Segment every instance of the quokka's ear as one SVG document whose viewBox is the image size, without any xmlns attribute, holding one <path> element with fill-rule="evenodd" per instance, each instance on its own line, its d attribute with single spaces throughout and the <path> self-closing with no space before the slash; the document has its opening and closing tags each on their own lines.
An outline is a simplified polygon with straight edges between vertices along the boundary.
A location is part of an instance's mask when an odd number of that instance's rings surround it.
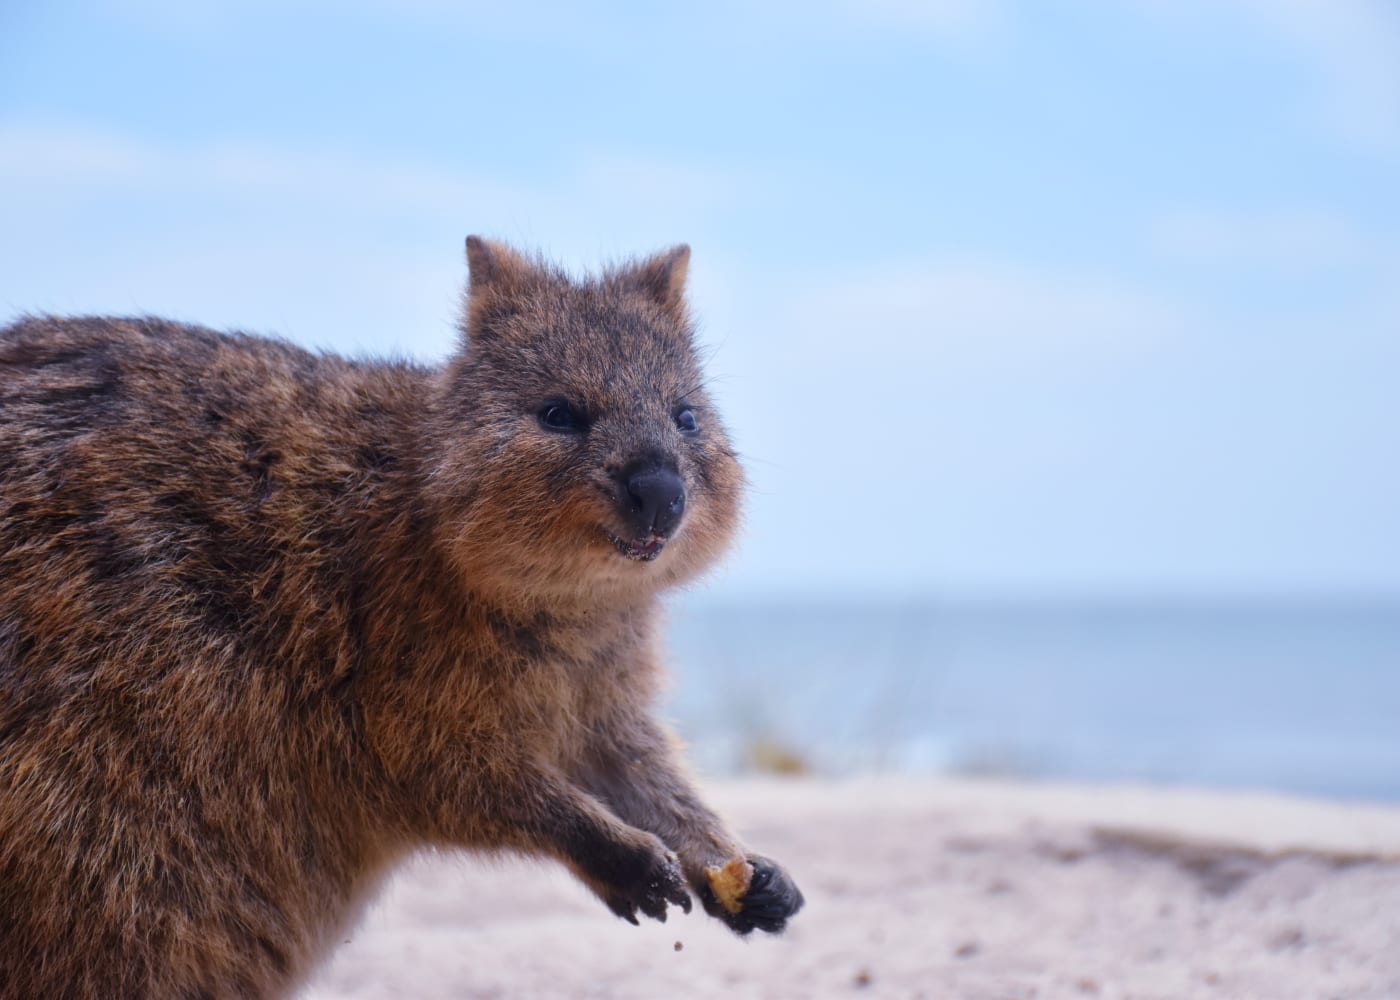
<svg viewBox="0 0 1400 1000">
<path fill-rule="evenodd" d="M 468 292 L 474 296 L 488 289 L 505 292 L 517 289 L 524 285 L 534 269 L 529 261 L 504 244 L 475 235 L 469 235 L 466 240 L 466 253 L 469 269 Z"/>
<path fill-rule="evenodd" d="M 690 247 L 685 244 L 679 244 L 652 257 L 636 266 L 634 273 L 636 281 L 643 291 L 668 312 L 679 314 L 683 312 L 685 285 L 690 258 Z"/>
</svg>

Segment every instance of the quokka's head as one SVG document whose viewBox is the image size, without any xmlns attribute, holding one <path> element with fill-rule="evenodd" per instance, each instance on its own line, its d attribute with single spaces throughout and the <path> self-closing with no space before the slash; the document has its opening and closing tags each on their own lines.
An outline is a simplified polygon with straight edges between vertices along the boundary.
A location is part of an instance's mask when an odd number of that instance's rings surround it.
<svg viewBox="0 0 1400 1000">
<path fill-rule="evenodd" d="M 735 531 L 744 478 L 705 386 L 683 295 L 690 250 L 683 245 L 581 282 L 494 241 L 467 239 L 469 278 L 461 349 L 448 366 L 436 405 L 435 458 L 429 481 L 442 540 L 472 585 L 522 597 L 599 599 L 645 594 L 691 577 L 713 563 Z"/>
</svg>

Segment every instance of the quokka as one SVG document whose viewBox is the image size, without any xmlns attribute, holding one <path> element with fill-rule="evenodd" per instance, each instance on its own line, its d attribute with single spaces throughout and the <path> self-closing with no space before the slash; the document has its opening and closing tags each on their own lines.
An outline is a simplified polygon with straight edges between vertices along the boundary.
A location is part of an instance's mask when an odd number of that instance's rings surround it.
<svg viewBox="0 0 1400 1000">
<path fill-rule="evenodd" d="M 749 851 L 695 792 L 668 732 L 650 714 L 658 679 L 658 595 L 709 567 L 734 534 L 744 478 L 704 386 L 684 297 L 686 246 L 580 281 L 496 242 L 471 237 L 461 344 L 441 367 L 314 355 L 282 341 L 149 319 L 27 317 L 0 332 L 0 994 L 63 997 L 281 995 L 300 984 L 398 861 L 426 846 L 517 852 L 560 860 L 618 916 L 664 918 L 669 905 L 689 910 L 691 897 L 738 933 L 781 930 L 804 898 L 782 867 Z"/>
</svg>

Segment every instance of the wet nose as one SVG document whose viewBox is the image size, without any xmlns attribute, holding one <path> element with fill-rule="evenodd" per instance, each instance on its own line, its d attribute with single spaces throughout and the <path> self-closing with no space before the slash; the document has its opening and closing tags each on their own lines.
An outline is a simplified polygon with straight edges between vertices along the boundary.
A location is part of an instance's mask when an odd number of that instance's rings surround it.
<svg viewBox="0 0 1400 1000">
<path fill-rule="evenodd" d="M 623 514 L 639 539 L 654 533 L 663 536 L 669 535 L 679 524 L 683 516 L 685 503 L 685 487 L 677 473 L 664 467 L 650 466 L 630 473 L 625 479 L 622 501 Z"/>
</svg>

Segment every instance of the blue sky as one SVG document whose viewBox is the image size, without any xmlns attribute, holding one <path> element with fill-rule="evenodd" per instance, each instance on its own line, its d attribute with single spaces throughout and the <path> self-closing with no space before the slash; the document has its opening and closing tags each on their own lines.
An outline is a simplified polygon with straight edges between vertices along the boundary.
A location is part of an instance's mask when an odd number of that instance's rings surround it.
<svg viewBox="0 0 1400 1000">
<path fill-rule="evenodd" d="M 577 270 L 684 240 L 694 246 L 693 291 L 719 393 L 755 484 L 744 541 L 708 595 L 1400 595 L 1400 11 L 1384 0 L 1133 0 L 1117 3 L 950 0 L 600 7 L 364 0 L 330 3 L 10 2 L 0 13 L 0 318 L 26 311 L 152 313 L 276 333 L 325 349 L 438 358 L 451 348 L 465 234 L 478 231 L 543 250 Z"/>
</svg>

